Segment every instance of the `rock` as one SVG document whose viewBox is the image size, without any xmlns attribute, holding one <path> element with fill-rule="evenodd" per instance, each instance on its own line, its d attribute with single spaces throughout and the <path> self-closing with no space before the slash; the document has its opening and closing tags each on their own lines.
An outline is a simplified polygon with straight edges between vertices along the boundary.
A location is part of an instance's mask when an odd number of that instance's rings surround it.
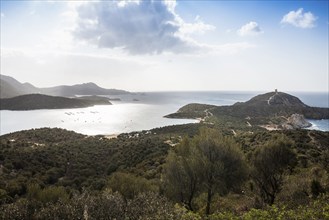
<svg viewBox="0 0 329 220">
<path fill-rule="evenodd" d="M 304 116 L 300 114 L 292 114 L 282 126 L 285 129 L 295 129 L 306 128 L 311 126 L 313 125 L 306 120 L 305 120 Z"/>
</svg>

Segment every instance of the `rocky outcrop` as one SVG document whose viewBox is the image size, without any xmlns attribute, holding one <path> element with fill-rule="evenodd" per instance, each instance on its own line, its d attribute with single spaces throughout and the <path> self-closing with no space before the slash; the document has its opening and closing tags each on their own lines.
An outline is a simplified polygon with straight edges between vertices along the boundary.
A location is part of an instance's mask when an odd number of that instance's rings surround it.
<svg viewBox="0 0 329 220">
<path fill-rule="evenodd" d="M 283 129 L 295 129 L 306 128 L 312 126 L 312 124 L 306 120 L 305 119 L 303 115 L 299 114 L 292 114 L 287 120 L 284 124 L 282 124 Z"/>
</svg>

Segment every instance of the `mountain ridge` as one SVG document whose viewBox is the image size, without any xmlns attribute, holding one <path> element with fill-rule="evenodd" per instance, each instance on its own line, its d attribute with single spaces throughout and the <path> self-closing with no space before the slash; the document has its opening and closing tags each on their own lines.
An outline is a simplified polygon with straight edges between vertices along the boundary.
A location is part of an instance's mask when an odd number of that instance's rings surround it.
<svg viewBox="0 0 329 220">
<path fill-rule="evenodd" d="M 4 75 L 0 75 L 0 98 L 8 98 L 20 95 L 32 93 L 39 93 L 39 91 L 36 87 L 29 83 L 20 83 L 19 81 L 12 77 Z"/>
<path fill-rule="evenodd" d="M 0 98 L 10 98 L 21 95 L 32 94 L 43 94 L 52 96 L 56 96 L 73 97 L 77 95 L 114 95 L 129 94 L 129 92 L 124 90 L 114 89 L 108 89 L 100 87 L 96 84 L 92 82 L 85 83 L 72 85 L 62 85 L 50 87 L 40 88 L 36 87 L 30 83 L 26 82 L 22 83 L 10 76 L 2 75 L 1 73 L 0 77 L 0 81 L 1 85 L 0 90 Z"/>
</svg>

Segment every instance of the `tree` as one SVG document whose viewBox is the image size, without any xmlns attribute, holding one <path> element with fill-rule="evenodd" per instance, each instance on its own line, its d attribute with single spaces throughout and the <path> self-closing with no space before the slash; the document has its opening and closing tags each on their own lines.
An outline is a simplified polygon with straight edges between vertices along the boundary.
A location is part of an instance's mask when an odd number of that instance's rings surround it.
<svg viewBox="0 0 329 220">
<path fill-rule="evenodd" d="M 253 169 L 252 176 L 254 181 L 259 188 L 260 196 L 265 203 L 272 205 L 274 202 L 276 196 L 280 191 L 282 187 L 284 174 L 290 171 L 296 164 L 296 156 L 292 149 L 291 150 L 293 143 L 283 135 L 278 135 L 269 141 L 266 145 L 262 147 L 258 147 L 253 154 L 252 161 Z"/>
<path fill-rule="evenodd" d="M 171 194 L 171 197 L 178 199 L 183 203 L 191 210 L 194 208 L 192 206 L 194 197 L 199 193 L 206 192 L 207 196 L 206 209 L 206 215 L 210 214 L 210 210 L 212 199 L 215 193 L 223 195 L 240 186 L 247 176 L 247 166 L 239 147 L 232 138 L 220 135 L 216 130 L 210 129 L 201 129 L 200 134 L 189 140 L 185 138 L 182 143 L 178 145 L 169 153 L 165 169 L 165 181 L 167 188 Z"/>
<path fill-rule="evenodd" d="M 183 203 L 189 210 L 193 210 L 193 200 L 200 189 L 201 185 L 201 178 L 200 161 L 196 157 L 198 154 L 196 146 L 192 144 L 188 138 L 184 138 L 180 144 L 175 146 L 175 148 L 171 149 L 168 155 L 166 165 L 165 163 L 164 185 L 165 191 L 168 197 L 176 201 Z"/>
<path fill-rule="evenodd" d="M 199 153 L 199 158 L 201 162 L 203 184 L 207 194 L 206 215 L 210 214 L 210 211 L 212 199 L 215 193 L 219 193 L 221 195 L 227 194 L 228 192 L 241 186 L 241 185 L 247 177 L 247 165 L 245 162 L 240 146 L 230 137 L 224 137 L 214 130 L 206 129 L 200 131 L 200 135 L 196 137 L 194 142 L 198 149 Z"/>
</svg>

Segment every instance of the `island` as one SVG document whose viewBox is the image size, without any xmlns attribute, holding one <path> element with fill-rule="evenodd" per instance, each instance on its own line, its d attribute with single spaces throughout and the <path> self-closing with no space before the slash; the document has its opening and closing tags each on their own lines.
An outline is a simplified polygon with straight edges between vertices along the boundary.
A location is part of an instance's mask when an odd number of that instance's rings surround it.
<svg viewBox="0 0 329 220">
<path fill-rule="evenodd" d="M 30 94 L 26 95 L 17 96 L 12 98 L 8 98 L 0 99 L 0 110 L 25 110 L 48 109 L 56 109 L 77 108 L 81 108 L 88 107 L 96 105 L 112 105 L 108 98 L 99 96 L 87 96 L 76 98 L 69 98 L 56 96 L 52 96 L 40 94 Z"/>
</svg>

